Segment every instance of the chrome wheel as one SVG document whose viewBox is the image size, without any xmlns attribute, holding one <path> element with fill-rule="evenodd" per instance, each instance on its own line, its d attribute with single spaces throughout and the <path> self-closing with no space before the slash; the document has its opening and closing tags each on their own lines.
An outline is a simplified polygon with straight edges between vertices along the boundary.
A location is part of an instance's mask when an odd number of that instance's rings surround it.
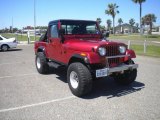
<svg viewBox="0 0 160 120">
<path fill-rule="evenodd" d="M 41 58 L 37 57 L 36 64 L 38 69 L 42 68 L 41 67 L 40 59 Z"/>
<path fill-rule="evenodd" d="M 70 81 L 71 85 L 74 89 L 78 88 L 79 82 L 78 76 L 76 72 L 72 71 L 70 74 Z"/>
</svg>

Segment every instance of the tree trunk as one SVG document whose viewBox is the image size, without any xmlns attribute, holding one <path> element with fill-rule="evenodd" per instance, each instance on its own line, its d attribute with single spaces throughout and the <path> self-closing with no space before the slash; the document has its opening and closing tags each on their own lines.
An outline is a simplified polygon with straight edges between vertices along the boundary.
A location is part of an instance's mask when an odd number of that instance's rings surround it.
<svg viewBox="0 0 160 120">
<path fill-rule="evenodd" d="M 115 34 L 115 21 L 113 16 L 113 34 Z"/>
<path fill-rule="evenodd" d="M 150 22 L 150 30 L 149 34 L 152 34 L 152 22 Z"/>
<path fill-rule="evenodd" d="M 133 32 L 133 26 L 131 26 L 131 35 Z"/>
</svg>

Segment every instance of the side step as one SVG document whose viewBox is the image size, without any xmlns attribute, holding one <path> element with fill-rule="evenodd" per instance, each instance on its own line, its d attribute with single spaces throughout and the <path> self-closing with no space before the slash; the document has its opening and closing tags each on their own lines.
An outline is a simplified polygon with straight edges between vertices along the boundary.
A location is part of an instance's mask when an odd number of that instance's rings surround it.
<svg viewBox="0 0 160 120">
<path fill-rule="evenodd" d="M 48 62 L 49 67 L 52 67 L 57 68 L 61 66 L 62 65 L 55 62 Z"/>
</svg>

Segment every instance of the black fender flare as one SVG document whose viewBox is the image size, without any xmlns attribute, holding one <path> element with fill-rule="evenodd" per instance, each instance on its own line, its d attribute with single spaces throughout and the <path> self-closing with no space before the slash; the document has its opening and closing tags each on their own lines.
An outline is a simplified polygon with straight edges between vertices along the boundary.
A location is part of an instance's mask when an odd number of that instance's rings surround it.
<svg viewBox="0 0 160 120">
<path fill-rule="evenodd" d="M 77 62 L 81 62 L 87 64 L 89 64 L 89 58 L 88 60 L 87 56 L 82 56 L 79 54 L 76 54 L 72 55 L 72 56 L 69 61 L 68 65 L 69 65 L 74 62 L 76 61 Z"/>
<path fill-rule="evenodd" d="M 46 50 L 44 46 L 39 46 L 36 52 L 36 54 L 39 52 L 43 52 L 46 57 Z"/>
</svg>

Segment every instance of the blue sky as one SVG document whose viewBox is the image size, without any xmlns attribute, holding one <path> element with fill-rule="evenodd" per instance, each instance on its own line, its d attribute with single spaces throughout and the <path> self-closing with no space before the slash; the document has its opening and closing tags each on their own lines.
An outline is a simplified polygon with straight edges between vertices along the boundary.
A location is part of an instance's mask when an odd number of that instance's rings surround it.
<svg viewBox="0 0 160 120">
<path fill-rule="evenodd" d="M 134 18 L 136 22 L 139 22 L 139 5 L 132 2 L 132 0 L 36 0 L 36 24 L 39 26 L 45 26 L 47 25 L 49 21 L 57 19 L 77 19 L 96 20 L 99 16 L 102 20 L 102 25 L 105 25 L 105 23 L 107 19 L 111 19 L 112 20 L 111 16 L 105 15 L 105 12 L 104 12 L 107 7 L 108 2 L 109 3 L 116 3 L 119 7 L 118 9 L 121 13 L 117 15 L 115 20 L 115 24 L 118 24 L 117 21 L 118 18 L 122 18 L 125 23 L 128 23 L 129 19 Z M 0 0 L 1 5 L 0 10 L 1 15 L 0 24 L 0 29 L 11 26 L 12 24 L 12 17 L 13 19 L 13 26 L 21 29 L 23 27 L 28 26 L 32 26 L 34 25 L 34 21 L 33 6 L 34 0 Z M 149 13 L 153 13 L 157 16 L 157 20 L 156 25 L 160 25 L 160 0 L 147 0 L 145 1 L 147 2 L 143 3 L 143 7 L 142 16 Z"/>
</svg>

